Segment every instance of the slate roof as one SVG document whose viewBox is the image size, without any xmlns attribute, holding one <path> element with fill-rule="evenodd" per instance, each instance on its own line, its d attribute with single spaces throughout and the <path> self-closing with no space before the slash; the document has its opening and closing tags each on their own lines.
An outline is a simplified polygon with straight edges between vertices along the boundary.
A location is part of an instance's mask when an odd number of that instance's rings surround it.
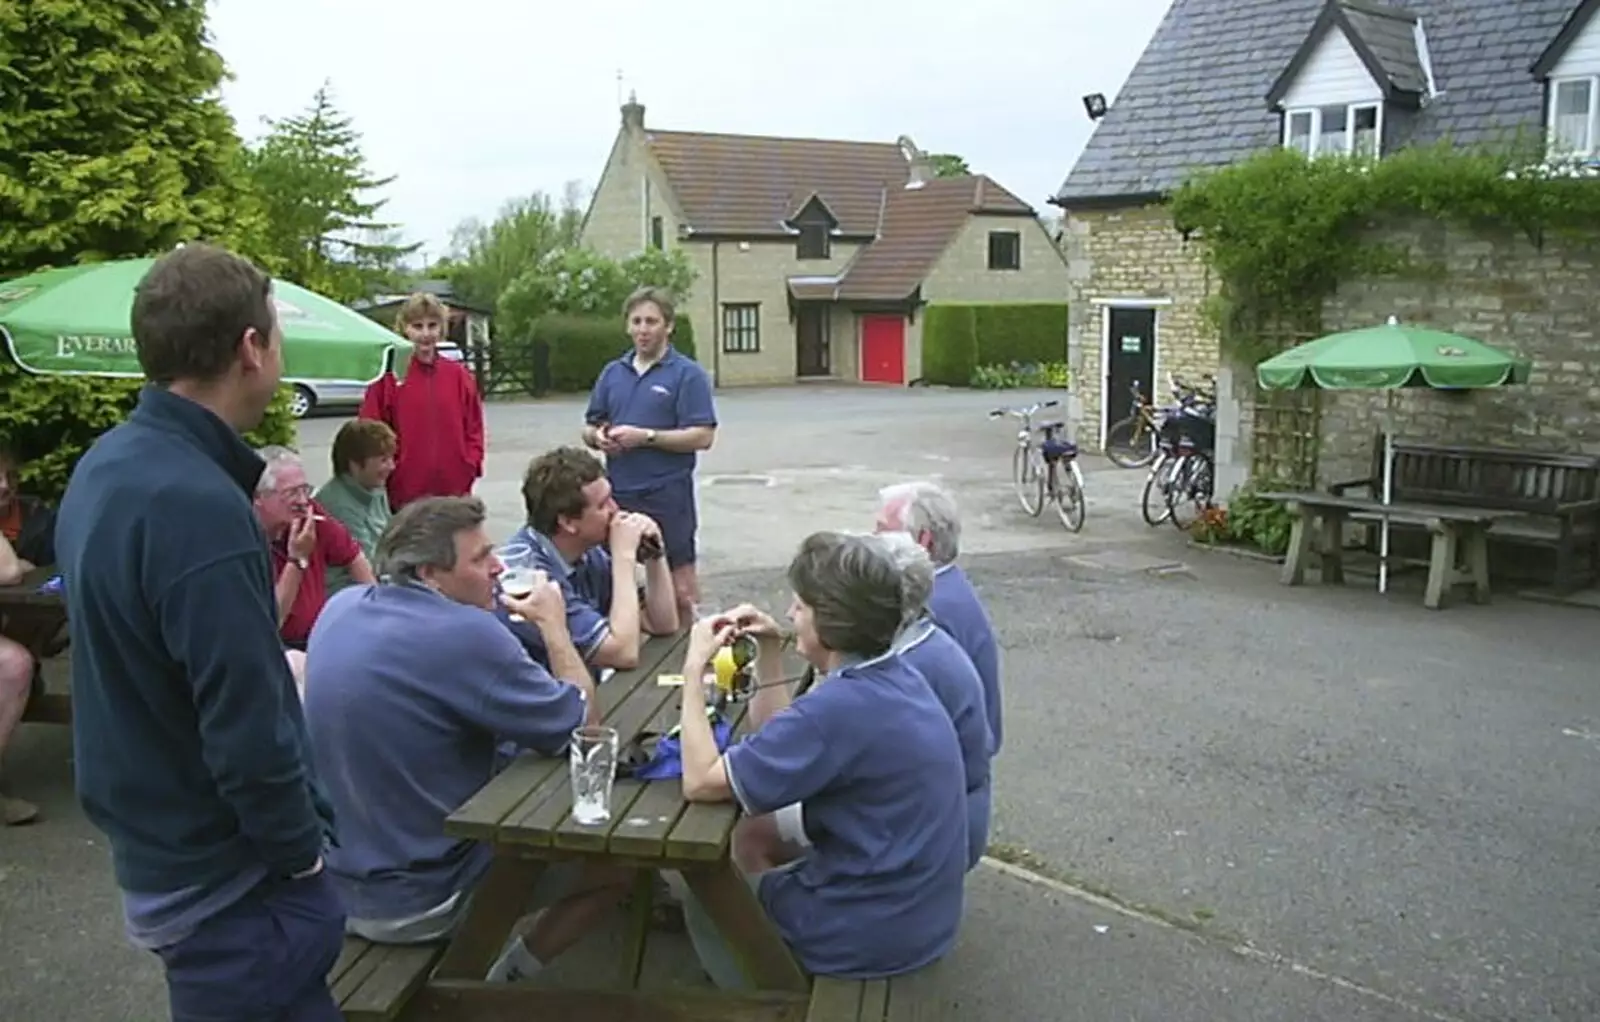
<svg viewBox="0 0 1600 1022">
<path fill-rule="evenodd" d="M 815 194 L 837 220 L 840 234 L 870 237 L 876 231 L 882 196 L 886 187 L 901 188 L 909 178 L 909 164 L 898 144 L 674 131 L 646 130 L 646 141 L 672 186 L 692 233 L 736 235 L 741 237 L 786 236 L 792 233 L 785 225 Z"/>
<path fill-rule="evenodd" d="M 1325 0 L 1175 0 L 1053 201 L 1067 207 L 1121 202 L 1164 194 L 1196 170 L 1228 164 L 1280 141 L 1280 116 L 1268 109 L 1265 97 L 1321 15 Z M 1578 5 L 1575 0 L 1408 0 L 1390 5 L 1416 14 L 1422 21 L 1439 93 L 1416 114 L 1412 140 L 1424 145 L 1447 137 L 1466 145 L 1496 141 L 1517 129 L 1543 124 L 1544 88 L 1530 70 Z"/>
<path fill-rule="evenodd" d="M 1328 10 L 1338 12 L 1358 43 L 1374 58 L 1382 81 L 1403 93 L 1426 94 L 1428 83 L 1416 42 L 1415 26 L 1418 20 L 1417 14 L 1387 6 L 1361 4 L 1347 1 L 1329 6 Z"/>
</svg>

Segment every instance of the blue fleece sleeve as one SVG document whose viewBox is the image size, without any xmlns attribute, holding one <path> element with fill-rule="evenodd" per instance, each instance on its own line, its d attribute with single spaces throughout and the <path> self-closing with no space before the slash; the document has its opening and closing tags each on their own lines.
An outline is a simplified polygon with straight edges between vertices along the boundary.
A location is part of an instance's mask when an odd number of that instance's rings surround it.
<svg viewBox="0 0 1600 1022">
<path fill-rule="evenodd" d="M 204 758 L 221 796 L 235 812 L 241 833 L 256 846 L 264 863 L 280 877 L 310 868 L 322 851 L 323 829 L 308 780 L 298 719 L 301 709 L 278 633 L 269 573 L 262 570 L 262 552 L 245 549 L 190 570 L 170 585 L 155 604 L 165 646 L 180 663 L 190 682 Z"/>
<path fill-rule="evenodd" d="M 499 738 L 511 740 L 519 746 L 552 756 L 565 750 L 573 730 L 583 724 L 586 710 L 582 690 L 553 676 L 540 664 L 535 662 L 509 630 L 487 618 L 485 633 L 472 644 L 487 661 L 483 664 L 481 698 L 466 710 L 476 718 L 476 723 Z"/>
</svg>

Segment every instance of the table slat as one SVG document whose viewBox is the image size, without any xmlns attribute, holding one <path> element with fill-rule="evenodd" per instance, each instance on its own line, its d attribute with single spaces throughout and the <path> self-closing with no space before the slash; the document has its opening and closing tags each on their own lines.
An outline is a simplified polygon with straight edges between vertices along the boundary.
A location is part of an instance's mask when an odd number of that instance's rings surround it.
<svg viewBox="0 0 1600 1022">
<path fill-rule="evenodd" d="M 681 816 L 667 836 L 664 853 L 675 858 L 715 860 L 723 855 L 730 840 L 733 827 L 739 816 L 739 808 L 731 802 L 687 804 Z M 732 714 L 735 738 L 742 736 L 748 716 L 749 706 L 748 701 L 735 704 Z"/>
</svg>

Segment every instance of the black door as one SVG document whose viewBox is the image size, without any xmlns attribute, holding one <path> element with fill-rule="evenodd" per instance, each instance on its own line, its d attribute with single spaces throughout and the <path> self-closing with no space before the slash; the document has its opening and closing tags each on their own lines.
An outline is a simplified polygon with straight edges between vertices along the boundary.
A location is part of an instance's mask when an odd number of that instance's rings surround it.
<svg viewBox="0 0 1600 1022">
<path fill-rule="evenodd" d="M 829 376 L 830 370 L 828 324 L 829 306 L 819 303 L 799 303 L 796 314 L 797 376 L 802 377 Z"/>
<path fill-rule="evenodd" d="M 1154 393 L 1155 339 L 1156 310 L 1149 308 L 1123 308 L 1113 307 L 1108 310 L 1109 320 L 1108 340 L 1103 399 L 1106 403 L 1106 424 L 1115 423 L 1131 413 L 1133 406 L 1132 388 L 1136 385 L 1143 398 L 1151 399 Z"/>
</svg>

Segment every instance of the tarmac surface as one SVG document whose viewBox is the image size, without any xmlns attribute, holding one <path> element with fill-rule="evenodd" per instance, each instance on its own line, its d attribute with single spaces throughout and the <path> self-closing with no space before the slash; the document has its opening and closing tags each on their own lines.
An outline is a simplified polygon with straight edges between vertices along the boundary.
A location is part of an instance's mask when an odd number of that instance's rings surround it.
<svg viewBox="0 0 1600 1022">
<path fill-rule="evenodd" d="M 1273 565 L 1190 548 L 1173 528 L 1146 529 L 1136 511 L 1142 476 L 1088 458 L 1089 521 L 1081 535 L 1021 513 L 1008 486 L 1010 427 L 984 418 L 999 399 L 1020 403 L 1028 394 L 806 387 L 719 394 L 723 433 L 702 466 L 702 545 L 708 604 L 751 598 L 784 607 L 783 567 L 799 539 L 816 528 L 870 529 L 876 489 L 903 478 L 940 477 L 959 495 L 966 518 L 963 559 L 988 603 L 1004 642 L 1007 742 L 998 760 L 993 861 L 972 873 L 961 946 L 927 976 L 943 993 L 944 1018 L 1054 1020 L 1586 1020 L 1600 1017 L 1600 824 L 1599 620 L 1592 612 L 1498 597 L 1493 604 L 1424 611 L 1414 578 L 1381 597 L 1358 577 L 1345 587 L 1280 588 Z M 151 1020 L 166 1018 L 158 963 L 124 943 L 103 840 L 72 805 L 70 735 L 62 728 L 25 726 L 7 758 L 9 785 L 44 807 L 40 824 L 0 831 L 0 1019 Z M 520 524 L 519 473 L 533 453 L 577 436 L 582 402 L 570 400 L 489 406 L 489 477 L 480 487 L 502 536 Z M 614 953 L 615 932 L 590 938 L 542 980 L 581 984 Z M 650 983 L 700 982 L 680 937 L 653 938 Z M 303 449 L 318 479 L 337 419 L 303 423 Z"/>
</svg>

